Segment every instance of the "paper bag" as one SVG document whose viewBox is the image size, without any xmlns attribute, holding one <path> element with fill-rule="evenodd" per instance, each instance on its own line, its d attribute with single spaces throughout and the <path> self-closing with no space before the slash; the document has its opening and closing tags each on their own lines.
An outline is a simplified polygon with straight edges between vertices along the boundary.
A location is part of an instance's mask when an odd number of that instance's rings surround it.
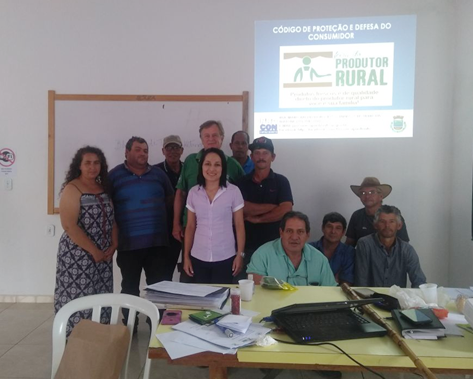
<svg viewBox="0 0 473 379">
<path fill-rule="evenodd" d="M 70 336 L 58 369 L 55 379 L 115 379 L 119 378 L 121 370 L 126 358 L 130 335 L 128 329 L 123 325 L 106 325 L 83 319 L 74 328 Z"/>
</svg>

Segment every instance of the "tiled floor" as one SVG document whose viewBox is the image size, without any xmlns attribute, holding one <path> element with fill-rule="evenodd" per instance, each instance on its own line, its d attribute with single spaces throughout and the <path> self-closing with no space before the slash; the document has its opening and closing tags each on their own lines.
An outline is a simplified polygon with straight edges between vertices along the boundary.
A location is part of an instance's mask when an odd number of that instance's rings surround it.
<svg viewBox="0 0 473 379">
<path fill-rule="evenodd" d="M 0 379 L 28 379 L 51 378 L 51 352 L 52 348 L 51 333 L 54 315 L 52 304 L 23 304 L 0 303 Z M 208 379 L 208 369 L 167 365 L 166 361 L 153 361 L 151 368 L 151 378 L 170 379 Z M 142 374 L 142 367 L 146 355 L 149 338 L 149 330 L 145 322 L 141 322 L 139 330 L 133 341 L 132 350 L 130 358 L 130 379 L 139 379 Z M 265 376 L 259 369 L 229 369 L 229 379 L 261 379 Z M 285 370 L 276 379 L 296 379 L 323 378 L 314 371 L 295 371 Z M 386 374 L 387 379 L 418 379 L 418 376 L 412 375 Z M 358 373 L 343 373 L 343 379 L 362 379 L 362 375 Z M 438 375 L 442 379 L 461 379 L 463 376 L 454 376 Z M 375 375 L 365 373 L 363 378 L 374 379 Z"/>
</svg>

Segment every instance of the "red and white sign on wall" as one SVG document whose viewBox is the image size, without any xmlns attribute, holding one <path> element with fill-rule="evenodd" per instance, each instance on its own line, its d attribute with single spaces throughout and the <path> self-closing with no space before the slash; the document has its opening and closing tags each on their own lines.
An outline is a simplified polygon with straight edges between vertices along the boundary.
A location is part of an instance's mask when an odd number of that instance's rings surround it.
<svg viewBox="0 0 473 379">
<path fill-rule="evenodd" d="M 1 149 L 0 150 L 0 176 L 5 177 L 10 177 L 15 175 L 16 171 L 16 158 L 15 154 L 13 150 L 9 148 L 3 148 Z"/>
</svg>

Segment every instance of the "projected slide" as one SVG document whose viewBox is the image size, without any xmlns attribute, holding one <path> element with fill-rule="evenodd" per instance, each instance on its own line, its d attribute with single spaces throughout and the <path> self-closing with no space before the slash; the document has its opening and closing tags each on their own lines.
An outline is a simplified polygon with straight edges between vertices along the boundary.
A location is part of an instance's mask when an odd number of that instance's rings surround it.
<svg viewBox="0 0 473 379">
<path fill-rule="evenodd" d="M 255 137 L 264 135 L 274 139 L 412 137 L 413 133 L 416 18 L 410 15 L 346 19 L 333 19 L 282 21 L 259 21 L 255 23 L 255 76 L 254 131 Z"/>
</svg>

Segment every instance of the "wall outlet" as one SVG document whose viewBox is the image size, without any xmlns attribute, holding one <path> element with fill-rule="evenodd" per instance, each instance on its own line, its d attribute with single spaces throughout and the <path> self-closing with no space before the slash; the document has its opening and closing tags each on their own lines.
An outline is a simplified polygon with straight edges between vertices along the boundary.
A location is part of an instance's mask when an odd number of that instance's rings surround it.
<svg viewBox="0 0 473 379">
<path fill-rule="evenodd" d="M 4 189 L 7 191 L 11 191 L 12 189 L 12 178 L 4 178 Z"/>
<path fill-rule="evenodd" d="M 52 224 L 51 224 L 47 226 L 46 233 L 48 236 L 53 237 L 55 234 L 55 226 Z"/>
</svg>

